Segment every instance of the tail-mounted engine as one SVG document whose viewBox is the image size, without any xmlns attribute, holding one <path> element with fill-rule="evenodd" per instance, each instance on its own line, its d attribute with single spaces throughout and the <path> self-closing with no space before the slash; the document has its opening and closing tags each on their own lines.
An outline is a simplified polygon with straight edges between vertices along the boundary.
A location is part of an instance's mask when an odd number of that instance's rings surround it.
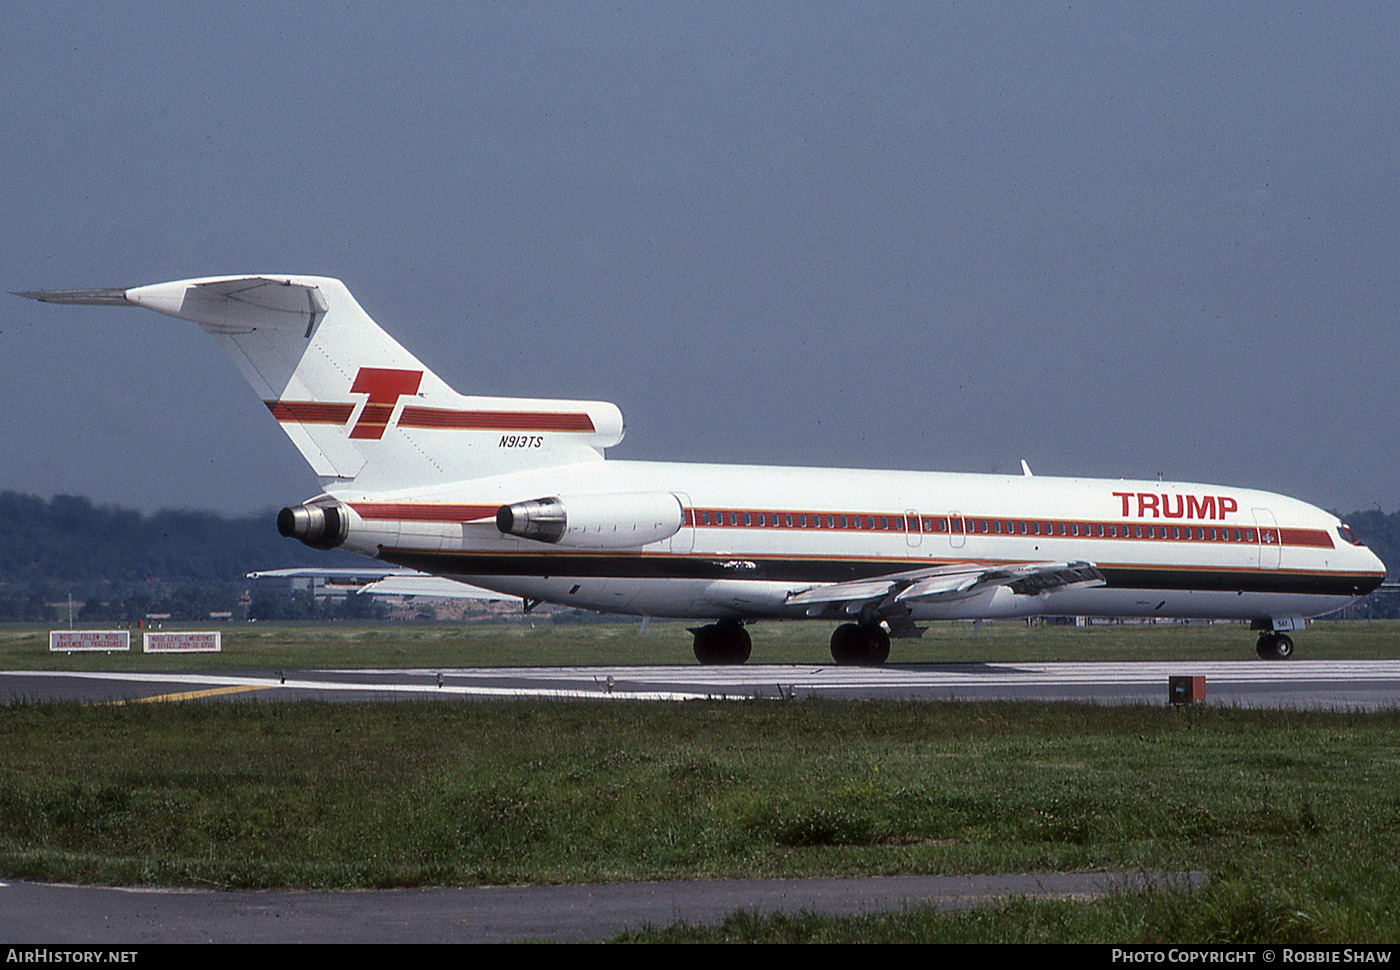
<svg viewBox="0 0 1400 970">
<path fill-rule="evenodd" d="M 633 548 L 666 539 L 680 531 L 684 516 L 680 500 L 672 493 L 621 493 L 544 498 L 500 506 L 496 516 L 497 527 L 501 533 L 546 543 L 585 548 Z"/>
<path fill-rule="evenodd" d="M 277 517 L 278 532 L 284 537 L 295 538 L 312 547 L 320 549 L 331 549 L 340 546 L 347 538 L 350 524 L 348 511 L 337 501 L 323 501 L 319 503 L 310 503 L 294 508 L 282 508 Z"/>
</svg>

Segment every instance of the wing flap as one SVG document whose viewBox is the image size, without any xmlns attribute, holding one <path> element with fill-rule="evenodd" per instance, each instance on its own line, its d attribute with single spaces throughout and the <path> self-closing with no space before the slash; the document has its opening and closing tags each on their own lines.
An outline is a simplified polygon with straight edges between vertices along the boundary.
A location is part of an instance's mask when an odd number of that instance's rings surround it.
<svg viewBox="0 0 1400 970">
<path fill-rule="evenodd" d="M 883 599 L 895 588 L 895 580 L 886 578 L 869 581 L 856 581 L 833 583 L 814 587 L 788 595 L 787 602 L 792 605 L 811 605 L 853 601 L 863 601 Z"/>
<path fill-rule="evenodd" d="M 390 567 L 377 569 L 367 567 L 363 569 L 319 568 L 292 568 L 257 571 L 246 574 L 251 579 L 316 580 L 326 588 L 347 592 L 400 596 L 489 600 L 498 600 L 515 598 L 446 578 L 403 568 Z"/>
<path fill-rule="evenodd" d="M 790 593 L 786 602 L 798 606 L 827 606 L 846 603 L 848 612 L 863 605 L 872 605 L 887 601 L 905 605 L 918 601 L 943 601 L 967 598 L 999 586 L 1006 586 L 1019 595 L 1032 595 L 1075 587 L 1104 585 L 1104 577 L 1097 567 L 1087 562 L 1035 562 L 1011 564 L 990 564 L 973 562 L 938 566 L 879 577 L 819 585 Z"/>
</svg>

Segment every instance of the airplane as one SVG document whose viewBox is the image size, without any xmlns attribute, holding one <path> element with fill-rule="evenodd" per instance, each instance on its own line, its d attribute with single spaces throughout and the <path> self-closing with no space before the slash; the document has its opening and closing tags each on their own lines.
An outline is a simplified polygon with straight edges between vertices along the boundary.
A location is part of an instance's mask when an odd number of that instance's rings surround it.
<svg viewBox="0 0 1400 970">
<path fill-rule="evenodd" d="M 19 292 L 48 303 L 142 307 L 200 325 L 229 354 L 321 481 L 322 493 L 277 514 L 278 532 L 318 549 L 345 548 L 385 563 L 518 597 L 609 613 L 695 620 L 693 652 L 701 664 L 743 663 L 752 651 L 746 624 L 763 620 L 813 619 L 838 622 L 829 645 L 836 664 L 883 665 L 893 638 L 918 636 L 929 621 L 1059 616 L 1241 620 L 1259 632 L 1255 652 L 1267 660 L 1293 656 L 1291 631 L 1378 588 L 1386 567 L 1337 517 L 1291 497 L 1250 489 L 1197 483 L 1034 476 L 1023 461 L 1020 476 L 606 460 L 604 453 L 625 435 L 623 415 L 611 402 L 460 395 L 375 323 L 339 279 L 296 275 L 209 276 L 122 289 Z"/>
</svg>

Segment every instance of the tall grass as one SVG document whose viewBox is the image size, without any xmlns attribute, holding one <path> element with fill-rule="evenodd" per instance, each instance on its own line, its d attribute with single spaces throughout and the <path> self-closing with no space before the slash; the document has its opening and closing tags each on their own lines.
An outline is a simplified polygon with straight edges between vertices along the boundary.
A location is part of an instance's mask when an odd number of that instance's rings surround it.
<svg viewBox="0 0 1400 970">
<path fill-rule="evenodd" d="M 1211 871 L 1214 906 L 1239 912 L 1225 922 L 1272 932 L 1303 911 L 1303 932 L 1396 933 L 1400 845 L 1400 715 L 1078 705 L 775 701 L 726 703 L 207 704 L 94 707 L 20 703 L 0 713 L 0 875 L 34 879 L 240 887 L 356 887 L 573 882 L 675 878 L 1122 869 Z"/>
</svg>

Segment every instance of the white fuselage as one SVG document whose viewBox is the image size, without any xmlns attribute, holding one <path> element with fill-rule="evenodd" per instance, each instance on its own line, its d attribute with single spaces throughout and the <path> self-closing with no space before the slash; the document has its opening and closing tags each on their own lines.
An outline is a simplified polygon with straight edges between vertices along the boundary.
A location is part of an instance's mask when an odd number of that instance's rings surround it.
<svg viewBox="0 0 1400 970">
<path fill-rule="evenodd" d="M 1337 517 L 1297 500 L 1262 491 L 1189 483 L 781 467 L 596 461 L 462 482 L 446 487 L 372 495 L 347 490 L 335 496 L 356 512 L 345 546 L 358 552 L 514 595 L 608 612 L 695 618 L 770 618 L 833 615 L 787 602 L 791 594 L 819 584 L 893 574 L 946 563 L 1008 564 L 1051 560 L 1093 562 L 1104 575 L 1105 584 L 1021 595 L 1002 585 L 967 599 L 910 603 L 912 620 L 1050 615 L 1261 619 L 1316 615 L 1337 609 L 1379 584 L 1385 568 L 1368 549 L 1344 540 Z M 673 494 L 681 508 L 679 529 L 632 549 L 548 543 L 501 533 L 495 519 L 499 506 L 550 495 L 650 495 Z"/>
</svg>

